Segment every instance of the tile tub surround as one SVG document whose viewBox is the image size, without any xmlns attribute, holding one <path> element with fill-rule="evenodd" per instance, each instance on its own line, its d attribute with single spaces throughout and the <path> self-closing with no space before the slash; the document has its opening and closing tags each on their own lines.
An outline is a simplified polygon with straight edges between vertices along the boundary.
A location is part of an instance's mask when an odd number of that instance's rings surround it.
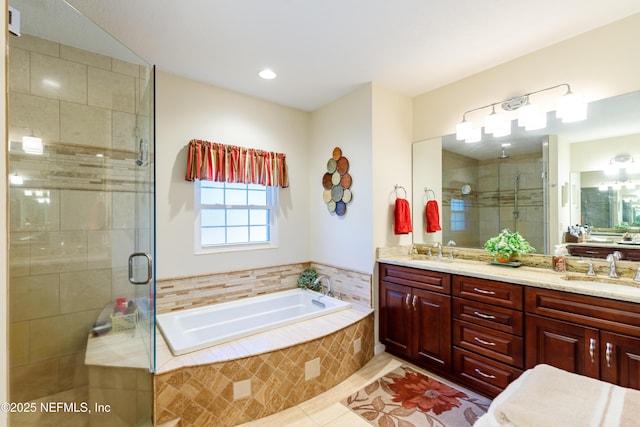
<svg viewBox="0 0 640 427">
<path fill-rule="evenodd" d="M 155 423 L 159 424 L 180 418 L 182 427 L 192 427 L 205 425 L 232 426 L 267 416 L 307 400 L 335 386 L 366 364 L 373 356 L 374 341 L 373 330 L 373 313 L 350 309 L 267 333 L 175 358 L 171 357 L 168 348 L 158 349 L 159 371 L 154 377 Z M 279 341 L 286 346 L 278 349 L 266 350 Z M 287 340 L 298 340 L 294 345 L 287 345 Z M 336 328 L 341 322 L 349 325 Z M 247 356 L 235 356 L 243 353 Z"/>
<path fill-rule="evenodd" d="M 236 271 L 197 276 L 163 279 L 157 281 L 156 307 L 159 314 L 177 310 L 197 307 L 275 292 L 297 288 L 297 281 L 299 276 L 305 268 L 312 267 L 321 275 L 327 275 L 331 281 L 335 296 L 341 295 L 343 300 L 366 307 L 372 307 L 372 297 L 371 274 L 367 274 L 337 267 L 317 263 L 309 262 Z"/>
</svg>

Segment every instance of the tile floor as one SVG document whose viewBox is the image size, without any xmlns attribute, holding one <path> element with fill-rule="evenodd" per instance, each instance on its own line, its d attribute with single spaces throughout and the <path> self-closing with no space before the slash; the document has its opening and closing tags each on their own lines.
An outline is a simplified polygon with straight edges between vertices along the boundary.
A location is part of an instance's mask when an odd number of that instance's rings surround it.
<svg viewBox="0 0 640 427">
<path fill-rule="evenodd" d="M 419 371 L 438 377 L 416 366 L 395 357 L 387 353 L 381 353 L 375 357 L 361 369 L 340 384 L 316 397 L 281 412 L 258 420 L 243 424 L 241 427 L 271 427 L 276 426 L 283 427 L 287 426 L 304 427 L 371 427 L 370 424 L 341 404 L 340 400 L 360 389 L 378 378 L 402 365 L 408 365 Z"/>
</svg>

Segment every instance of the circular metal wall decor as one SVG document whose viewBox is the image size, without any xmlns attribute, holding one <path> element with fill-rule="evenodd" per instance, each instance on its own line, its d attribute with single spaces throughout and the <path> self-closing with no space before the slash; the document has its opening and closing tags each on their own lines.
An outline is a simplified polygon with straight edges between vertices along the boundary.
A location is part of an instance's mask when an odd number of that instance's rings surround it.
<svg viewBox="0 0 640 427">
<path fill-rule="evenodd" d="M 332 157 L 327 161 L 326 170 L 322 178 L 323 193 L 322 197 L 327 206 L 328 211 L 339 216 L 345 215 L 347 206 L 352 200 L 353 195 L 350 189 L 352 182 L 352 178 L 349 172 L 349 162 L 347 158 L 342 155 L 342 151 L 339 147 L 335 147 L 332 153 Z"/>
</svg>

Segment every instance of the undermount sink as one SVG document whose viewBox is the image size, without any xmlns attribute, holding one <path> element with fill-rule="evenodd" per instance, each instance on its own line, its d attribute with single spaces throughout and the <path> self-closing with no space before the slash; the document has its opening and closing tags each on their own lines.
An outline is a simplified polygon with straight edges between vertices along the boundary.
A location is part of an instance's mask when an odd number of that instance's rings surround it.
<svg viewBox="0 0 640 427">
<path fill-rule="evenodd" d="M 639 283 L 627 278 L 612 278 L 601 276 L 574 275 L 573 275 L 566 275 L 561 277 L 564 280 L 571 281 L 594 282 L 616 284 L 636 287 L 640 287 L 640 283 Z"/>
</svg>

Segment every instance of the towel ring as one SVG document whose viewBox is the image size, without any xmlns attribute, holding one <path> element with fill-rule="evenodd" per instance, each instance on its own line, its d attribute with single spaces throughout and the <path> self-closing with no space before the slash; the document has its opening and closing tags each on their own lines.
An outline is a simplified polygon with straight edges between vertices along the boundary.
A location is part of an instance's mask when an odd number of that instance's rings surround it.
<svg viewBox="0 0 640 427">
<path fill-rule="evenodd" d="M 407 192 L 405 188 L 401 186 L 396 184 L 394 187 L 395 191 L 395 195 L 397 199 L 398 197 L 398 190 L 400 189 L 404 191 L 404 198 L 406 199 L 407 196 Z"/>
<path fill-rule="evenodd" d="M 424 189 L 427 199 L 427 200 L 436 199 L 436 196 L 434 191 L 433 190 L 426 187 Z M 433 197 L 430 197 L 431 196 Z"/>
</svg>

